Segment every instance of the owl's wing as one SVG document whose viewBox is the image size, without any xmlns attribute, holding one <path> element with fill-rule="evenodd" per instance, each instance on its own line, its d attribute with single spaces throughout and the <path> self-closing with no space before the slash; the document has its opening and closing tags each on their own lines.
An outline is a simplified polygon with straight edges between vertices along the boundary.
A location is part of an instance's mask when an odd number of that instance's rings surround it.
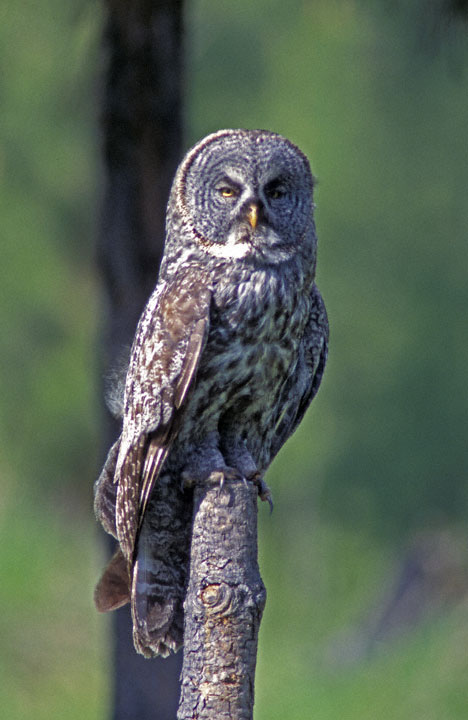
<svg viewBox="0 0 468 720">
<path fill-rule="evenodd" d="M 312 291 L 312 303 L 310 316 L 304 332 L 303 340 L 300 349 L 300 356 L 295 371 L 287 380 L 282 389 L 279 405 L 280 414 L 276 422 L 276 428 L 270 450 L 270 462 L 301 422 L 308 407 L 318 391 L 322 378 L 328 354 L 329 327 L 325 304 L 317 287 L 314 283 Z"/>
<path fill-rule="evenodd" d="M 140 320 L 132 350 L 126 385 L 124 421 L 114 480 L 117 485 L 116 518 L 117 539 L 128 562 L 132 560 L 136 538 L 152 489 L 178 431 L 185 404 L 193 383 L 208 333 L 211 290 L 208 277 L 194 268 L 178 274 L 172 282 L 160 284 L 151 297 Z"/>
</svg>

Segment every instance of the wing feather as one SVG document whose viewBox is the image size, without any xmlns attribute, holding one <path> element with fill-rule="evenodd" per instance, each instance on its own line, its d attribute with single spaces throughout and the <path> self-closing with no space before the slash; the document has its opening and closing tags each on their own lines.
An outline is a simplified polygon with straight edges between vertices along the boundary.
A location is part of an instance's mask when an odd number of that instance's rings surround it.
<svg viewBox="0 0 468 720">
<path fill-rule="evenodd" d="M 322 378 L 328 354 L 328 348 L 329 330 L 327 314 L 323 300 L 317 287 L 314 283 L 312 293 L 312 303 L 310 316 L 304 334 L 299 361 L 295 370 L 287 380 L 283 388 L 281 402 L 277 405 L 280 409 L 280 414 L 277 420 L 275 433 L 271 444 L 269 462 L 271 461 L 285 442 L 293 433 L 301 422 L 308 407 L 318 391 Z"/>
<path fill-rule="evenodd" d="M 154 485 L 178 432 L 185 407 L 191 390 L 208 334 L 211 291 L 208 277 L 197 269 L 190 268 L 170 283 L 161 283 L 151 297 L 140 321 L 132 350 L 126 386 L 124 421 L 114 480 L 118 484 L 116 520 L 118 541 L 127 560 L 132 561 L 137 533 Z"/>
</svg>

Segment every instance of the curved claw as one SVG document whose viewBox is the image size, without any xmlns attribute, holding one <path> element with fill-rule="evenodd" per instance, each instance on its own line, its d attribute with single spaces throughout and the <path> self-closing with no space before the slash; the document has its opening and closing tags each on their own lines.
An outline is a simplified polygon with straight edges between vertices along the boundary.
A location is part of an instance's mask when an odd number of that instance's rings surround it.
<svg viewBox="0 0 468 720">
<path fill-rule="evenodd" d="M 273 511 L 273 501 L 271 492 L 269 487 L 261 474 L 257 472 L 252 476 L 248 479 L 254 483 L 257 487 L 259 496 L 262 501 L 267 501 L 270 507 L 270 515 Z"/>
<path fill-rule="evenodd" d="M 221 489 L 223 488 L 226 480 L 238 481 L 242 480 L 245 481 L 244 477 L 236 468 L 226 467 L 218 469 L 214 469 L 204 476 L 198 477 L 186 469 L 181 474 L 181 489 L 204 483 L 209 483 L 214 485 L 218 484 Z"/>
<path fill-rule="evenodd" d="M 213 484 L 219 484 L 219 488 L 222 489 L 226 480 L 238 481 L 241 480 L 246 484 L 250 482 L 257 486 L 258 494 L 261 500 L 268 502 L 271 514 L 273 511 L 273 501 L 271 492 L 262 475 L 258 471 L 247 478 L 235 468 L 231 467 L 226 467 L 221 469 L 212 471 L 204 479 L 194 477 L 189 471 L 185 470 L 181 473 L 181 489 L 193 486 L 202 482 L 209 482 Z"/>
</svg>

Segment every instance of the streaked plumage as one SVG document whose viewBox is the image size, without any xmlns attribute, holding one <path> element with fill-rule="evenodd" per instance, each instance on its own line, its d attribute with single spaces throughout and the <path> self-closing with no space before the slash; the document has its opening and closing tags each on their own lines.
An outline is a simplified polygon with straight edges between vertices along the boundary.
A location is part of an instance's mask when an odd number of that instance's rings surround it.
<svg viewBox="0 0 468 720">
<path fill-rule="evenodd" d="M 184 592 L 188 569 L 192 494 L 181 486 L 204 479 L 213 469 L 228 474 L 235 471 L 250 480 L 261 478 L 275 455 L 297 426 L 319 387 L 327 355 L 328 326 L 324 304 L 315 283 L 316 237 L 313 216 L 313 180 L 306 157 L 284 137 L 264 131 L 225 130 L 206 137 L 187 154 L 177 172 L 168 206 L 165 252 L 158 282 L 140 320 L 133 344 L 125 387 L 122 434 L 111 450 L 96 487 L 95 510 L 105 529 L 117 537 L 120 546 L 96 588 L 96 604 L 101 611 L 116 608 L 131 599 L 135 648 L 146 656 L 178 649 L 182 641 Z"/>
</svg>

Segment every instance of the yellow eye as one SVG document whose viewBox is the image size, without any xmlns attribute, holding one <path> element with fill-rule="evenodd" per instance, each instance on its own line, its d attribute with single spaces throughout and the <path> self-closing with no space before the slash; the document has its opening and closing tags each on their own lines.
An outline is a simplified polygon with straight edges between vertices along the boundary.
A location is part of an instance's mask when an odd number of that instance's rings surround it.
<svg viewBox="0 0 468 720">
<path fill-rule="evenodd" d="M 281 197 L 285 194 L 285 190 L 283 186 L 282 187 L 281 185 L 267 190 L 267 194 L 270 199 L 274 199 L 275 200 Z"/>
<path fill-rule="evenodd" d="M 219 189 L 220 192 L 223 197 L 227 198 L 234 197 L 235 193 L 234 189 L 226 186 Z"/>
</svg>

